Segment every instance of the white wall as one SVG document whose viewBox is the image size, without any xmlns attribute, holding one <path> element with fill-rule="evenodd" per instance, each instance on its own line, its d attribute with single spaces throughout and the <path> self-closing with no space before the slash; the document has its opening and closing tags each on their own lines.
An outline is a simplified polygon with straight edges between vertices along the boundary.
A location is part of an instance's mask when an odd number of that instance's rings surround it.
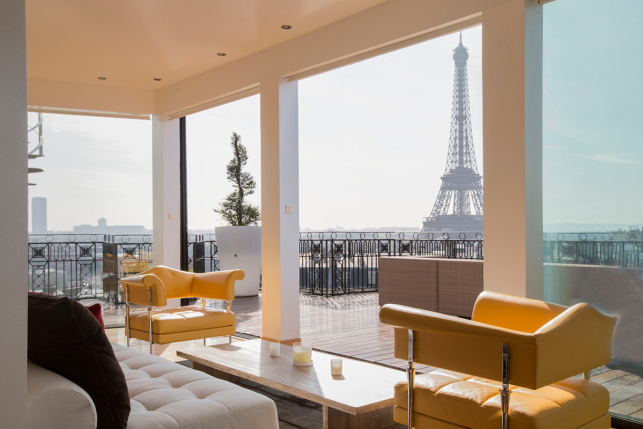
<svg viewBox="0 0 643 429">
<path fill-rule="evenodd" d="M 36 79 L 28 79 L 28 102 L 29 106 L 55 107 L 65 109 L 73 109 L 94 111 L 115 112 L 134 114 L 155 114 L 155 91 L 147 90 L 80 83 L 55 81 Z"/>
<path fill-rule="evenodd" d="M 27 109 L 25 0 L 4 0 L 0 17 L 0 142 L 2 154 L 0 158 L 0 244 L 0 339 L 0 426 L 13 429 L 24 429 L 25 421 L 27 346 L 27 211 Z"/>
<path fill-rule="evenodd" d="M 484 158 L 484 256 L 485 260 L 484 281 L 486 290 L 539 299 L 543 299 L 542 199 L 542 7 L 535 0 L 513 0 L 483 13 L 483 74 Z"/>
<path fill-rule="evenodd" d="M 153 261 L 155 266 L 162 265 L 180 270 L 180 130 L 179 119 L 171 120 L 164 116 L 154 115 L 152 119 L 152 128 L 153 140 L 152 144 L 153 182 Z M 175 307 L 180 305 L 180 299 L 168 300 L 168 307 Z"/>
<path fill-rule="evenodd" d="M 279 341 L 299 340 L 300 335 L 299 288 L 299 176 L 298 153 L 298 82 L 287 83 L 284 79 L 274 78 L 261 82 L 261 174 L 262 192 L 261 196 L 262 226 L 262 337 Z M 291 213 L 286 212 L 287 205 L 293 209 Z"/>
</svg>

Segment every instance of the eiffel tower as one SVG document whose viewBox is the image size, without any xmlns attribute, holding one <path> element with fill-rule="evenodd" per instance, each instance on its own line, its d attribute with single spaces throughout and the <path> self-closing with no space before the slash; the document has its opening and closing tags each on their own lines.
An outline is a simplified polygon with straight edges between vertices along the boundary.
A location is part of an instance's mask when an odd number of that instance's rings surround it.
<svg viewBox="0 0 643 429">
<path fill-rule="evenodd" d="M 451 126 L 448 156 L 444 174 L 441 178 L 442 185 L 430 216 L 424 220 L 422 231 L 483 232 L 483 196 L 482 177 L 478 172 L 474 151 L 470 110 L 467 68 L 468 50 L 462 45 L 462 34 L 460 34 L 460 43 L 454 51 L 455 70 Z"/>
</svg>

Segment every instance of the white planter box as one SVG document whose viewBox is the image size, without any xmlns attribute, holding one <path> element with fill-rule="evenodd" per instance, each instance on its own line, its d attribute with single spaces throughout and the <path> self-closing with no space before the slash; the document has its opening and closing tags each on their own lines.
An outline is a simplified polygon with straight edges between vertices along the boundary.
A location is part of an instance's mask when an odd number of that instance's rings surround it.
<svg viewBox="0 0 643 429">
<path fill-rule="evenodd" d="M 235 286 L 235 296 L 254 296 L 258 295 L 260 282 L 261 270 L 261 226 L 226 226 L 224 227 L 215 227 L 215 233 L 221 270 L 226 270 L 239 269 L 244 271 L 245 276 L 244 280 L 236 281 Z"/>
</svg>

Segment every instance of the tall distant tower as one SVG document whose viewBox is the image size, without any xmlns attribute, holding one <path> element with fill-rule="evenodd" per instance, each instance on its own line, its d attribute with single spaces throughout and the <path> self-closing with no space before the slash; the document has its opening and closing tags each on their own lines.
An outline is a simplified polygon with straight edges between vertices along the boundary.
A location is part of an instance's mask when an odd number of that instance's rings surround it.
<svg viewBox="0 0 643 429">
<path fill-rule="evenodd" d="M 441 178 L 442 185 L 430 216 L 423 223 L 423 231 L 456 231 L 483 232 L 483 197 L 482 176 L 478 173 L 473 144 L 471 125 L 467 68 L 468 50 L 462 45 L 462 37 L 460 33 L 460 43 L 454 51 L 455 70 L 451 128 L 447 162 L 444 174 Z"/>
<path fill-rule="evenodd" d="M 37 234 L 47 234 L 47 202 L 46 198 L 42 197 L 33 197 L 32 200 L 32 233 Z"/>
</svg>

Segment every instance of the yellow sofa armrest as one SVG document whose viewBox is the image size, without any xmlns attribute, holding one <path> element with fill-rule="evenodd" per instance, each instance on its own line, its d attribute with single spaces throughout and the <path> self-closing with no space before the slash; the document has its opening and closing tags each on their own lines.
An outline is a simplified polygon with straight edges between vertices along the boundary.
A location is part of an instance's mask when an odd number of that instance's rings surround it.
<svg viewBox="0 0 643 429">
<path fill-rule="evenodd" d="M 395 344 L 394 353 L 396 358 L 408 360 L 408 330 L 414 330 L 414 361 L 419 363 L 498 381 L 502 378 L 501 365 L 503 344 L 508 345 L 510 356 L 509 369 L 510 383 L 529 388 L 536 388 L 537 380 L 537 349 L 535 335 L 489 325 L 439 313 L 398 305 L 384 305 L 380 312 L 381 322 L 395 327 Z"/>
<path fill-rule="evenodd" d="M 617 318 L 604 314 L 590 304 L 580 303 L 569 308 L 535 332 L 538 349 L 537 364 L 541 369 L 538 375 L 539 384 L 546 385 L 604 365 L 610 362 L 612 341 Z"/>
<path fill-rule="evenodd" d="M 210 299 L 230 301 L 234 300 L 234 287 L 235 281 L 244 279 L 245 276 L 243 270 L 231 270 L 227 271 L 221 271 L 206 273 L 199 273 L 195 274 L 192 284 L 192 293 L 193 297 Z"/>
<path fill-rule="evenodd" d="M 136 276 L 126 277 L 120 279 L 122 289 L 124 294 L 127 294 L 127 299 L 130 304 L 149 305 L 149 289 L 152 293 L 152 306 L 167 306 L 167 298 L 165 288 L 161 280 L 156 275 L 150 274 L 142 274 Z"/>
</svg>

